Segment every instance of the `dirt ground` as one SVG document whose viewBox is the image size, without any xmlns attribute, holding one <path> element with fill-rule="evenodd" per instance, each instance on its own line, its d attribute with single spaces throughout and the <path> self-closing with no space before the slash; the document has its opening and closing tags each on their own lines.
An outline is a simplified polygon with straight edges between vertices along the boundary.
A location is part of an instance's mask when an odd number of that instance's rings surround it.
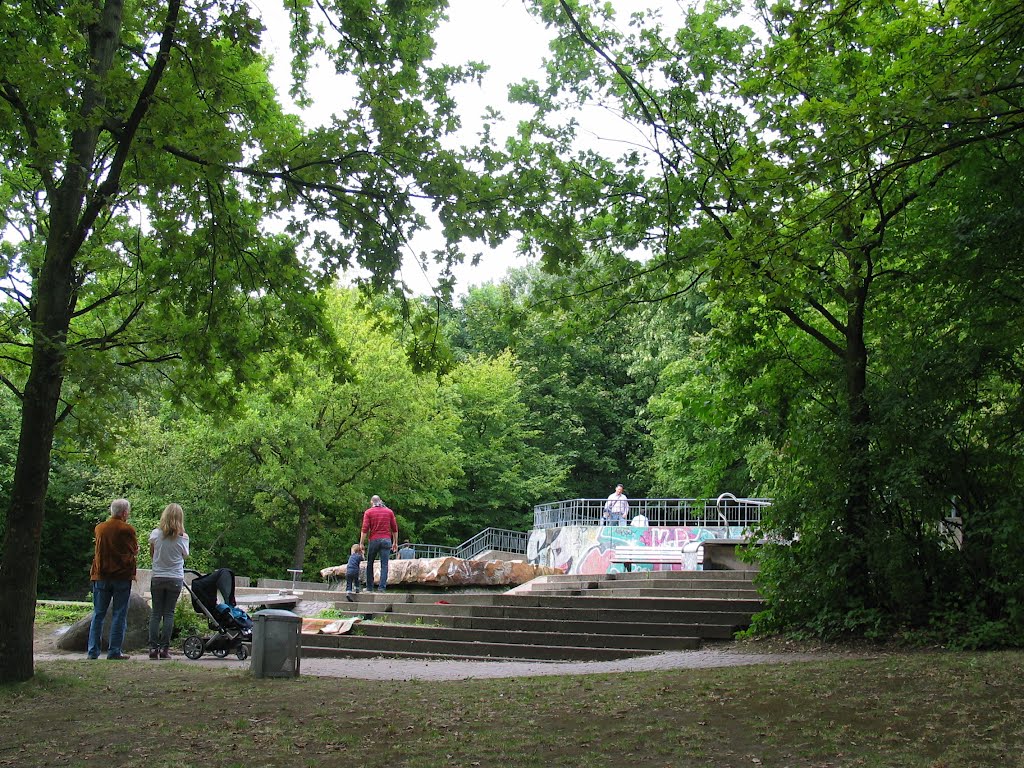
<svg viewBox="0 0 1024 768">
<path fill-rule="evenodd" d="M 804 662 L 840 655 L 864 657 L 873 654 L 827 649 L 791 648 L 776 642 L 762 649 L 755 643 L 715 643 L 698 650 L 671 652 L 604 662 L 544 662 L 501 660 L 490 661 L 418 660 L 385 657 L 373 658 L 305 658 L 300 660 L 300 674 L 313 676 L 374 680 L 448 680 L 590 674 L 650 670 L 707 668 Z M 77 659 L 87 661 L 85 654 L 62 651 L 55 647 L 60 627 L 40 626 L 35 633 L 34 650 L 36 660 L 57 659 Z M 172 648 L 172 658 L 186 663 L 214 667 L 248 669 L 251 663 L 231 656 L 221 660 L 208 656 L 192 661 L 186 660 L 179 648 Z M 152 663 L 145 651 L 129 651 L 132 663 Z"/>
</svg>

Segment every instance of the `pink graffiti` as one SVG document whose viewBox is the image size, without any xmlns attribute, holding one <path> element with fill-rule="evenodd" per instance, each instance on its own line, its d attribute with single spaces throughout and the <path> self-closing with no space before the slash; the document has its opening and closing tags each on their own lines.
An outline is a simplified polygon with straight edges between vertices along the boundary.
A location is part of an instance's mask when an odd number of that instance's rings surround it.
<svg viewBox="0 0 1024 768">
<path fill-rule="evenodd" d="M 614 549 L 602 549 L 598 546 L 593 546 L 585 552 L 578 562 L 575 572 L 579 574 L 604 574 L 609 572 L 612 568 L 612 564 L 611 560 L 614 554 Z"/>
</svg>

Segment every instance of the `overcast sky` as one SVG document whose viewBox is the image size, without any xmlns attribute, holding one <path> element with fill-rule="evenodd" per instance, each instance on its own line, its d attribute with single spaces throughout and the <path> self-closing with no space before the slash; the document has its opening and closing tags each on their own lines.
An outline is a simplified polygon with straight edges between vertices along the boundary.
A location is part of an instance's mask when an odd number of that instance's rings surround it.
<svg viewBox="0 0 1024 768">
<path fill-rule="evenodd" d="M 436 61 L 456 64 L 480 60 L 490 67 L 482 85 L 460 86 L 453 94 L 460 106 L 464 127 L 459 143 L 473 143 L 480 124 L 479 117 L 487 106 L 493 106 L 503 113 L 511 130 L 518 119 L 527 114 L 506 101 L 507 85 L 525 78 L 543 80 L 542 64 L 551 32 L 527 13 L 522 0 L 450 0 L 449 21 L 438 30 Z M 253 0 L 267 29 L 264 38 L 267 52 L 275 57 L 275 77 L 281 97 L 286 103 L 289 79 L 288 20 L 280 0 Z M 482 245 L 473 243 L 465 246 L 468 254 L 483 252 L 480 266 L 464 265 L 456 270 L 457 292 L 462 293 L 471 285 L 500 279 L 510 266 L 520 266 L 527 263 L 515 254 L 514 242 L 492 252 Z M 301 113 L 308 126 L 329 123 L 331 114 L 345 108 L 339 100 L 339 85 L 331 67 L 323 66 L 310 77 L 309 90 L 315 105 Z M 438 270 L 423 270 L 412 255 L 415 251 L 429 251 L 439 246 L 436 234 L 418 237 L 412 244 L 400 276 L 415 294 L 432 294 Z M 643 140 L 606 112 L 593 111 L 577 115 L 593 143 Z M 674 0 L 613 0 L 621 27 L 627 26 L 629 11 L 650 6 L 659 7 L 665 14 L 679 14 L 680 4 Z"/>
<path fill-rule="evenodd" d="M 516 115 L 505 99 L 508 84 L 526 77 L 542 78 L 541 63 L 547 49 L 548 34 L 542 25 L 527 14 L 521 0 L 450 0 L 449 21 L 437 33 L 437 60 L 452 63 L 483 61 L 491 67 L 481 86 L 462 86 L 453 94 L 460 105 L 464 127 L 463 143 L 473 142 L 479 126 L 479 117 L 488 105 L 497 106 L 509 119 Z M 279 0 L 253 0 L 268 31 L 264 35 L 266 51 L 275 57 L 274 77 L 281 97 L 286 105 L 289 79 L 288 19 Z M 459 293 L 463 292 L 471 285 L 501 278 L 510 265 L 525 263 L 514 255 L 514 243 L 493 253 L 481 245 L 468 244 L 467 251 L 484 253 L 479 267 L 465 265 L 457 271 Z M 309 90 L 315 104 L 301 113 L 308 126 L 328 123 L 332 113 L 342 111 L 345 105 L 338 100 L 338 83 L 330 68 L 325 66 L 311 76 Z M 419 238 L 411 246 L 400 276 L 415 294 L 432 293 L 437 274 L 436 270 L 423 271 L 412 256 L 413 250 L 431 250 L 439 246 L 437 240 L 430 235 Z"/>
</svg>

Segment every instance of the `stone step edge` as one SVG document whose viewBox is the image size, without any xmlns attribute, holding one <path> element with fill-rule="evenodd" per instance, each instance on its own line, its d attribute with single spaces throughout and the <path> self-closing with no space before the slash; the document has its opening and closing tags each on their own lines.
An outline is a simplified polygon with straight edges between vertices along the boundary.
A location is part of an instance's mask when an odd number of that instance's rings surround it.
<svg viewBox="0 0 1024 768">
<path fill-rule="evenodd" d="M 377 622 L 355 625 L 376 631 L 369 633 L 326 633 L 303 631 L 304 642 L 312 642 L 312 638 L 325 639 L 355 635 L 366 637 L 393 638 L 408 640 L 443 640 L 460 641 L 458 636 L 481 635 L 485 642 L 488 637 L 503 638 L 517 645 L 570 646 L 580 638 L 575 634 L 522 630 L 513 631 L 425 625 L 394 622 Z M 654 645 L 687 644 L 699 645 L 701 638 L 696 635 L 648 635 L 642 634 L 630 635 L 593 633 L 582 635 L 590 647 L 607 649 L 623 647 L 647 650 L 657 650 L 650 645 L 644 646 L 644 640 Z M 392 628 L 400 631 L 415 630 L 411 634 L 391 633 L 386 631 Z M 434 637 L 417 636 L 417 632 Z M 560 638 L 566 642 L 551 642 Z"/>
<path fill-rule="evenodd" d="M 603 661 L 657 655 L 666 652 L 662 650 L 638 649 L 602 649 L 583 646 L 544 646 L 532 644 L 485 643 L 477 642 L 433 640 L 415 640 L 388 638 L 375 638 L 364 636 L 337 636 L 337 641 L 358 640 L 362 646 L 375 645 L 376 640 L 387 641 L 378 644 L 393 647 L 378 649 L 381 653 L 391 652 L 398 645 L 398 652 L 428 652 L 423 649 L 431 649 L 432 654 L 459 655 L 460 648 L 470 652 L 473 656 L 505 659 L 514 658 L 528 658 L 532 660 L 552 660 L 556 661 L 583 660 Z M 317 651 L 346 650 L 351 649 L 340 642 L 336 645 L 302 645 L 302 653 L 313 649 Z M 418 647 L 420 651 L 411 651 Z M 489 655 L 488 650 L 495 651 Z M 534 653 L 523 653 L 528 650 Z M 325 638 L 329 636 L 316 636 Z"/>
<path fill-rule="evenodd" d="M 549 622 L 572 628 L 572 632 L 579 635 L 604 634 L 621 637 L 634 637 L 646 635 L 652 637 L 694 636 L 703 641 L 714 639 L 730 639 L 734 633 L 749 625 L 749 620 L 720 623 L 699 622 L 686 624 L 613 622 L 574 620 L 570 622 L 547 619 L 522 619 L 498 617 L 444 616 L 442 618 L 462 623 L 469 622 L 508 622 L 511 626 L 498 630 L 469 626 L 448 625 L 453 628 L 464 629 L 478 629 L 489 631 L 516 632 L 515 625 L 523 626 L 535 622 Z M 420 614 L 403 613 L 399 614 L 384 614 L 388 617 L 380 622 L 407 626 L 416 626 L 415 619 L 437 620 L 439 616 L 432 614 Z M 603 628 L 607 630 L 613 626 L 621 626 L 636 630 L 632 632 L 589 632 L 590 628 Z M 670 628 L 672 632 L 661 633 L 651 632 L 652 628 Z M 686 631 L 686 635 L 675 635 L 679 631 Z M 407 621 L 389 618 L 399 616 Z M 368 614 L 375 616 L 380 614 Z"/>
</svg>

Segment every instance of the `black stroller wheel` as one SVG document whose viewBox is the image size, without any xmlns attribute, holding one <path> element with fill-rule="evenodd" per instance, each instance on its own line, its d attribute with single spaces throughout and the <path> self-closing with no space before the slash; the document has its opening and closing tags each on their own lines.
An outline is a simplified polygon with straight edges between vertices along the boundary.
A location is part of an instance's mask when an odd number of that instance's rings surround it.
<svg viewBox="0 0 1024 768">
<path fill-rule="evenodd" d="M 245 644 L 241 644 L 236 652 L 236 655 L 239 660 L 244 661 L 249 657 L 249 652 L 248 648 Z"/>
<path fill-rule="evenodd" d="M 204 649 L 204 643 L 201 637 L 193 635 L 186 638 L 183 645 L 183 651 L 185 656 L 192 660 L 198 659 L 203 655 Z"/>
<path fill-rule="evenodd" d="M 228 654 L 227 649 L 216 649 L 211 652 L 213 656 L 219 659 L 225 658 Z"/>
</svg>

